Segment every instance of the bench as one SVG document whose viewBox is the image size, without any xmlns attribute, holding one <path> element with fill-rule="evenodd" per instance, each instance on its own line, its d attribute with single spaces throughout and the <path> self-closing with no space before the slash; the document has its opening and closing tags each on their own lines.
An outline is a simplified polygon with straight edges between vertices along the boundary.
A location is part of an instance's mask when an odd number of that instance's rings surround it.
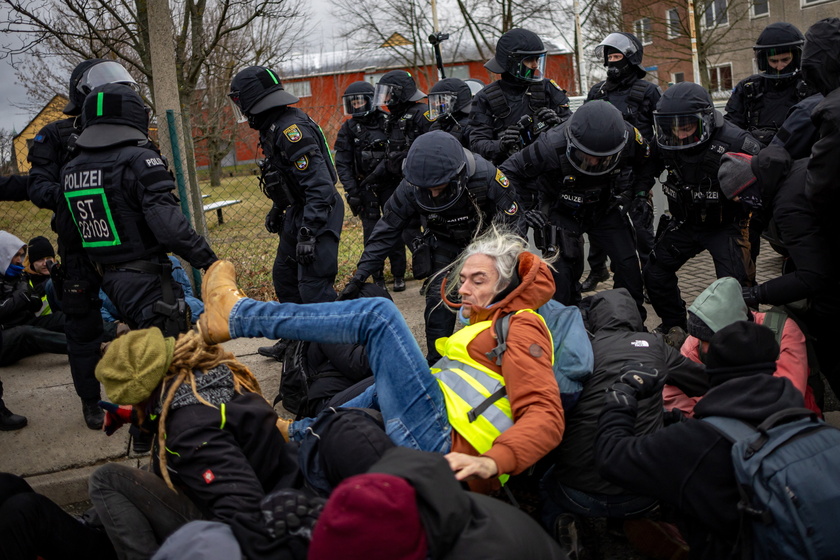
<svg viewBox="0 0 840 560">
<path fill-rule="evenodd" d="M 220 225 L 224 223 L 222 209 L 226 207 L 241 203 L 241 200 L 228 200 L 224 201 L 219 201 L 210 203 L 203 206 L 204 212 L 215 210 L 217 214 L 217 218 Z"/>
</svg>

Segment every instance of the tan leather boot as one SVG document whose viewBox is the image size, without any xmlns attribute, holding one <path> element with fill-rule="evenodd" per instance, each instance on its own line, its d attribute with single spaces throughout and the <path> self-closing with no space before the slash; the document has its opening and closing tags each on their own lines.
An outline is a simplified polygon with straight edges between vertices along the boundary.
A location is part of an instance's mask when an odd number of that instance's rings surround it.
<svg viewBox="0 0 840 560">
<path fill-rule="evenodd" d="M 205 306 L 205 310 L 198 322 L 198 329 L 206 344 L 216 344 L 230 340 L 229 323 L 229 318 L 232 307 L 240 299 L 247 297 L 236 285 L 235 269 L 232 263 L 228 261 L 220 260 L 211 265 L 204 277 L 202 288 L 202 296 Z"/>
</svg>

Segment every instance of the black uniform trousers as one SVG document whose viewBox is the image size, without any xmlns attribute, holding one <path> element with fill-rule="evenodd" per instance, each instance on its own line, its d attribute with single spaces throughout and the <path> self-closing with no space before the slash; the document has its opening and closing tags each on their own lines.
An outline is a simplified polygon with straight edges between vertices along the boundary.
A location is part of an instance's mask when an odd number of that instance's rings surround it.
<svg viewBox="0 0 840 560">
<path fill-rule="evenodd" d="M 748 280 L 749 247 L 743 236 L 740 224 L 736 222 L 714 226 L 696 225 L 687 222 L 660 234 L 649 260 L 644 269 L 644 278 L 650 300 L 665 329 L 677 326 L 685 329 L 687 320 L 685 302 L 681 297 L 678 285 L 677 271 L 691 258 L 706 250 L 712 255 L 717 278 L 726 277 L 733 277 L 745 286 Z"/>
<path fill-rule="evenodd" d="M 363 228 L 363 242 L 366 247 L 371 233 L 381 217 L 384 206 L 396 189 L 396 184 L 392 187 L 365 188 L 360 190 L 360 197 L 364 205 L 360 217 Z M 400 240 L 395 245 L 392 251 L 388 254 L 392 275 L 396 278 L 405 277 L 407 266 L 406 252 L 404 243 Z M 384 278 L 384 268 L 373 273 L 372 276 L 375 281 Z"/>
<path fill-rule="evenodd" d="M 654 243 L 654 235 L 653 220 L 654 210 L 652 202 L 649 197 L 643 198 L 637 198 L 632 201 L 628 214 L 631 219 L 635 232 L 636 247 L 642 268 L 646 265 L 649 255 L 653 249 Z M 591 270 L 594 271 L 606 268 L 607 252 L 600 246 L 590 240 L 589 254 L 587 259 Z"/>
<path fill-rule="evenodd" d="M 436 349 L 435 343 L 438 338 L 451 336 L 454 332 L 456 317 L 448 307 L 442 301 L 440 290 L 444 279 L 447 275 L 439 272 L 456 260 L 459 254 L 466 248 L 466 244 L 461 246 L 433 240 L 432 256 L 433 272 L 424 284 L 425 296 L 425 308 L 424 312 L 425 332 L 427 347 L 427 361 L 431 367 L 442 357 Z"/>
<path fill-rule="evenodd" d="M 164 302 L 164 297 L 161 285 L 162 278 L 160 274 L 141 272 L 135 270 L 120 268 L 119 265 L 105 266 L 102 282 L 102 288 L 117 308 L 123 319 L 132 330 L 155 327 L 159 328 L 165 336 L 176 336 L 180 333 L 167 331 L 167 316 L 154 311 L 155 303 L 159 301 Z M 168 278 L 175 300 L 184 298 L 183 290 L 180 284 L 172 278 L 170 273 Z M 164 254 L 161 258 L 169 262 Z"/>
<path fill-rule="evenodd" d="M 312 264 L 302 266 L 297 263 L 296 256 L 297 236 L 302 223 L 303 205 L 292 205 L 286 211 L 283 229 L 280 234 L 272 275 L 277 301 L 295 303 L 315 303 L 335 301 L 337 295 L 333 286 L 337 272 L 337 262 L 339 239 L 333 232 L 325 231 L 316 237 L 315 260 Z"/>
<path fill-rule="evenodd" d="M 578 239 L 576 244 L 566 244 L 568 249 L 553 265 L 556 270 L 552 271 L 555 282 L 555 294 L 554 299 L 565 305 L 577 305 L 581 299 L 581 280 L 584 260 L 582 234 L 586 232 L 591 242 L 603 247 L 615 267 L 614 288 L 626 288 L 636 303 L 643 321 L 647 315 L 644 306 L 641 269 L 636 251 L 635 240 L 630 220 L 616 208 L 605 211 L 601 206 L 580 208 L 575 215 L 556 210 L 552 211 L 549 221 Z"/>
</svg>

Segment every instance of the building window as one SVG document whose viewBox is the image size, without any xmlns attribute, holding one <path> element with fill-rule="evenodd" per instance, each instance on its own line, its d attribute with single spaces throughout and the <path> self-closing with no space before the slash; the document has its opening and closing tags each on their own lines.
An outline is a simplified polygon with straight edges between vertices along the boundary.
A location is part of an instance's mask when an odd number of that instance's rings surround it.
<svg viewBox="0 0 840 560">
<path fill-rule="evenodd" d="M 709 67 L 709 88 L 712 93 L 730 93 L 733 87 L 732 78 L 732 68 L 731 63 L 722 65 Z"/>
<path fill-rule="evenodd" d="M 667 29 L 667 35 L 669 39 L 680 37 L 681 31 L 680 20 L 677 7 L 666 11 Z"/>
<path fill-rule="evenodd" d="M 751 14 L 753 18 L 766 16 L 769 15 L 769 0 L 752 0 L 752 12 Z"/>
<path fill-rule="evenodd" d="M 710 0 L 705 12 L 703 20 L 702 20 L 705 27 L 710 28 L 728 24 L 727 0 Z"/>
<path fill-rule="evenodd" d="M 672 73 L 672 83 L 676 84 L 677 83 L 681 83 L 685 81 L 685 77 L 684 72 L 675 72 L 677 73 Z"/>
<path fill-rule="evenodd" d="M 469 65 L 458 65 L 454 66 L 445 66 L 446 76 L 449 78 L 457 78 L 463 80 L 470 78 Z"/>
<path fill-rule="evenodd" d="M 283 85 L 287 92 L 299 98 L 311 97 L 311 91 L 310 80 L 294 82 L 284 82 Z"/>
<path fill-rule="evenodd" d="M 651 23 L 651 18 L 643 18 L 634 22 L 634 33 L 638 39 L 642 42 L 643 45 L 647 45 L 652 44 Z"/>
<path fill-rule="evenodd" d="M 801 5 L 802 7 L 814 5 L 829 2 L 836 1 L 834 0 L 799 0 L 801 1 Z"/>
</svg>

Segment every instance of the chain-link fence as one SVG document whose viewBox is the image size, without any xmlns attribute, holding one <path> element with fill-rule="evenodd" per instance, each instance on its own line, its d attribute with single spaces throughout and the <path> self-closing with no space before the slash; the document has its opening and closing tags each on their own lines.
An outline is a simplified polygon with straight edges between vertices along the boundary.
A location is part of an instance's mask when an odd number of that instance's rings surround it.
<svg viewBox="0 0 840 560">
<path fill-rule="evenodd" d="M 251 296 L 260 299 L 275 299 L 271 274 L 279 236 L 267 232 L 264 226 L 265 217 L 271 206 L 271 201 L 260 191 L 257 160 L 263 158 L 258 146 L 256 133 L 243 124 L 237 130 L 238 138 L 229 156 L 223 161 L 219 185 L 211 184 L 210 171 L 207 165 L 207 148 L 200 141 L 194 146 L 195 158 L 199 165 L 195 184 L 192 188 L 186 170 L 178 169 L 177 162 L 170 162 L 174 172 L 188 193 L 193 188 L 197 188 L 202 206 L 202 216 L 193 216 L 197 231 L 202 231 L 201 218 L 206 225 L 208 240 L 219 258 L 231 260 L 236 266 L 241 287 Z M 29 202 L 0 202 L 0 229 L 13 233 L 25 242 L 38 235 L 46 236 L 55 246 L 57 239 L 50 226 L 51 212 L 39 209 Z M 340 289 L 352 273 L 363 251 L 362 223 L 345 208 L 345 218 L 339 250 L 336 288 Z M 322 128 L 330 147 L 334 146 L 337 131 L 345 118 L 336 106 L 302 107 Z M 189 145 L 179 133 L 178 146 L 190 160 L 193 156 Z M 164 119 L 158 118 L 158 138 L 169 130 Z M 343 190 L 339 183 L 338 188 L 343 197 Z M 386 279 L 390 273 L 386 265 Z"/>
</svg>

